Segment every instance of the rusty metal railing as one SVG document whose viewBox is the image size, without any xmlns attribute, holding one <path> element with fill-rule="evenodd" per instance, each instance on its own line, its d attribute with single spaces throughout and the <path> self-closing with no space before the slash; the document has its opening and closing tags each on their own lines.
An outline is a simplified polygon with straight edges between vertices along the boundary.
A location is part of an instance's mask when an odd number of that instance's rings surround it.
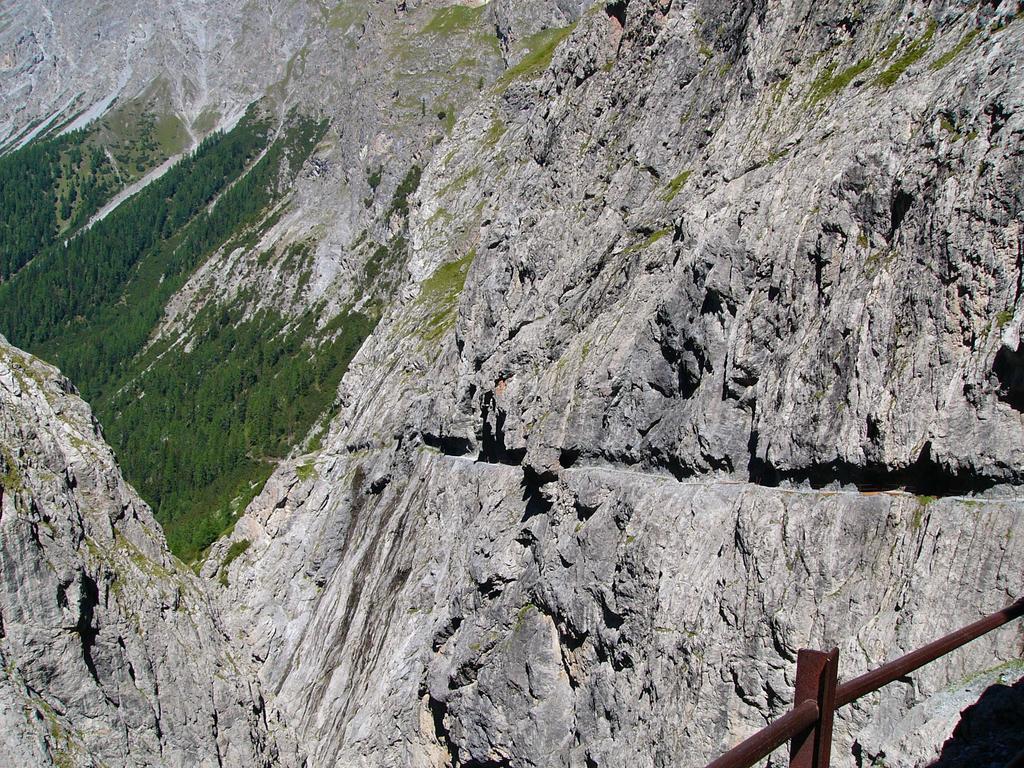
<svg viewBox="0 0 1024 768">
<path fill-rule="evenodd" d="M 991 631 L 1024 615 L 1024 597 L 1008 607 L 840 685 L 837 681 L 839 653 L 837 648 L 829 652 L 801 649 L 798 654 L 794 706 L 789 712 L 709 764 L 706 768 L 749 768 L 786 743 L 790 741 L 790 768 L 829 768 L 834 711 L 906 675 Z"/>
</svg>

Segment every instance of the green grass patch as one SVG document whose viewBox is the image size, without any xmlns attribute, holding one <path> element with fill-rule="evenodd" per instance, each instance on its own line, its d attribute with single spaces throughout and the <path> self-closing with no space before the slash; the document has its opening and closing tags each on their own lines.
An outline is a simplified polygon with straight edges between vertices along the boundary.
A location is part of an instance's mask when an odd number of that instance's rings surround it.
<svg viewBox="0 0 1024 768">
<path fill-rule="evenodd" d="M 808 103 L 816 105 L 838 94 L 857 78 L 871 67 L 874 61 L 870 56 L 860 60 L 854 64 L 837 72 L 835 63 L 828 65 L 811 84 L 808 96 Z"/>
<path fill-rule="evenodd" d="M 423 282 L 417 303 L 428 308 L 431 313 L 419 332 L 420 337 L 425 341 L 437 341 L 453 327 L 455 318 L 455 309 L 464 286 L 468 271 L 476 255 L 475 250 L 471 250 L 466 256 L 459 260 L 442 265 L 428 278 Z"/>
<path fill-rule="evenodd" d="M 893 63 L 875 78 L 874 82 L 878 87 L 887 88 L 895 84 L 906 70 L 926 55 L 931 47 L 936 25 L 933 20 L 923 35 L 911 42 L 903 52 Z"/>
<path fill-rule="evenodd" d="M 451 221 L 452 215 L 445 207 L 439 207 L 426 221 L 426 225 L 431 225 L 441 221 Z"/>
<path fill-rule="evenodd" d="M 879 55 L 879 61 L 889 61 L 896 52 L 903 41 L 903 37 L 898 35 L 891 38 Z"/>
<path fill-rule="evenodd" d="M 632 254 L 643 250 L 649 247 L 663 238 L 671 234 L 672 230 L 667 228 L 658 230 L 652 233 L 644 240 L 627 248 L 622 252 L 625 254 Z"/>
<path fill-rule="evenodd" d="M 575 24 L 560 28 L 552 28 L 541 31 L 525 39 L 522 44 L 525 54 L 519 62 L 505 71 L 498 80 L 496 86 L 500 90 L 504 90 L 514 81 L 519 80 L 534 79 L 542 73 L 549 67 L 555 51 L 560 43 L 566 39 L 575 28 Z"/>
<path fill-rule="evenodd" d="M 977 129 L 963 133 L 946 114 L 940 114 L 939 119 L 939 126 L 950 138 L 954 142 L 958 142 L 965 139 L 970 141 L 978 137 Z"/>
<path fill-rule="evenodd" d="M 930 66 L 929 69 L 934 72 L 940 71 L 949 64 L 962 52 L 969 46 L 980 33 L 979 29 L 973 29 L 963 36 L 953 48 L 939 56 Z"/>
<path fill-rule="evenodd" d="M 898 255 L 896 251 L 886 248 L 875 251 L 870 251 L 865 260 L 864 265 L 867 276 L 871 278 L 875 277 L 882 269 L 886 269 Z"/>
<path fill-rule="evenodd" d="M 127 183 L 137 180 L 172 156 L 179 154 L 189 145 L 190 138 L 184 124 L 178 116 L 165 105 L 170 103 L 170 97 L 165 83 L 158 81 L 143 95 L 122 105 L 100 119 L 93 128 L 95 144 L 111 154 L 116 163 L 116 170 L 122 182 Z"/>
<path fill-rule="evenodd" d="M 247 539 L 242 539 L 232 543 L 227 552 L 221 564 L 219 571 L 219 581 L 222 586 L 228 587 L 228 568 L 234 561 L 250 548 L 251 542 Z"/>
<path fill-rule="evenodd" d="M 495 117 L 492 121 L 484 138 L 483 143 L 485 147 L 494 148 L 507 131 L 507 126 L 499 117 Z"/>
<path fill-rule="evenodd" d="M 210 107 L 203 110 L 192 123 L 192 129 L 201 135 L 212 132 L 220 120 L 221 116 L 220 112 L 216 108 Z"/>
<path fill-rule="evenodd" d="M 378 165 L 376 169 L 367 172 L 367 182 L 371 189 L 375 191 L 379 185 L 382 179 L 383 168 L 382 165 Z"/>
<path fill-rule="evenodd" d="M 7 493 L 15 493 L 20 492 L 23 488 L 23 482 L 21 473 L 12 455 L 6 448 L 2 448 L 0 456 L 4 462 L 2 475 L 0 475 L 0 485 Z"/>
<path fill-rule="evenodd" d="M 436 112 L 438 119 L 442 124 L 445 134 L 451 135 L 457 120 L 457 111 L 451 104 L 445 103 L 441 103 L 438 107 Z"/>
<path fill-rule="evenodd" d="M 792 75 L 787 75 L 786 77 L 779 81 L 772 87 L 771 97 L 773 106 L 778 106 L 788 91 L 792 83 Z"/>
<path fill-rule="evenodd" d="M 692 174 L 692 170 L 684 170 L 670 181 L 661 197 L 663 201 L 670 202 L 674 199 L 685 185 Z"/>
<path fill-rule="evenodd" d="M 920 530 L 923 523 L 924 515 L 927 511 L 928 507 L 936 501 L 938 497 L 925 495 L 916 496 L 918 504 L 914 512 L 911 522 L 911 528 L 915 531 Z"/>
<path fill-rule="evenodd" d="M 481 17 L 487 8 L 486 4 L 476 7 L 460 5 L 454 5 L 437 10 L 421 32 L 423 34 L 439 35 L 444 36 L 469 32 L 478 25 Z"/>
<path fill-rule="evenodd" d="M 419 124 L 436 116 L 447 131 L 451 129 L 462 107 L 477 98 L 478 93 L 492 78 L 502 62 L 502 50 L 494 26 L 484 21 L 485 7 L 453 6 L 440 9 L 425 9 L 415 17 L 426 20 L 425 26 L 414 32 L 399 26 L 385 37 L 386 55 L 391 61 L 397 96 L 393 106 L 402 124 Z"/>
<path fill-rule="evenodd" d="M 481 170 L 479 166 L 476 166 L 464 172 L 443 187 L 439 192 L 439 197 L 446 197 L 453 193 L 459 192 L 465 188 L 470 180 L 479 174 Z"/>
<path fill-rule="evenodd" d="M 520 631 L 523 627 L 528 617 L 531 613 L 538 612 L 539 609 L 531 603 L 528 603 L 521 607 L 516 616 L 515 627 L 516 632 Z"/>
<path fill-rule="evenodd" d="M 184 125 L 178 116 L 171 114 L 158 117 L 155 124 L 155 140 L 160 154 L 167 157 L 180 153 L 188 143 L 189 137 Z"/>
<path fill-rule="evenodd" d="M 407 252 L 407 241 L 404 234 L 398 234 L 391 238 L 386 245 L 377 245 L 364 264 L 363 271 L 358 287 L 358 292 L 371 298 L 365 309 L 370 316 L 379 317 L 385 304 L 398 288 L 401 280 L 399 266 L 404 263 Z"/>
<path fill-rule="evenodd" d="M 1024 672 L 1024 659 L 1012 659 L 998 665 L 967 676 L 958 683 L 952 684 L 948 690 L 953 690 L 959 687 L 966 687 L 980 680 L 987 678 L 997 678 L 1006 675 L 1016 676 L 1017 672 Z"/>
<path fill-rule="evenodd" d="M 341 0 L 327 12 L 327 27 L 332 30 L 346 34 L 353 26 L 366 20 L 368 11 L 364 4 L 347 0 Z"/>
</svg>

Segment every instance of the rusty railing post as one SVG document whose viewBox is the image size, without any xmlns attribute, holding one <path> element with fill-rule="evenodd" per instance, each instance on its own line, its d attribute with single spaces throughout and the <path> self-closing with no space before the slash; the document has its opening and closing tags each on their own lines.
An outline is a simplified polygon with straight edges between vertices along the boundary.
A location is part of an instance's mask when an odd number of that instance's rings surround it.
<svg viewBox="0 0 1024 768">
<path fill-rule="evenodd" d="M 837 648 L 829 652 L 801 649 L 798 654 L 794 702 L 795 706 L 807 700 L 816 701 L 819 711 L 818 720 L 811 728 L 795 736 L 791 741 L 790 768 L 829 768 L 834 715 L 835 711 L 839 652 Z"/>
</svg>

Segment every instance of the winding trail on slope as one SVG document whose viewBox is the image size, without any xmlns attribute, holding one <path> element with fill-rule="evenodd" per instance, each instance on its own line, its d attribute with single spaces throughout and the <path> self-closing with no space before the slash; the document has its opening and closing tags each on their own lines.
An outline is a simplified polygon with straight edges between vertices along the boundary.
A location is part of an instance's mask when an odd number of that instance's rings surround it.
<svg viewBox="0 0 1024 768">
<path fill-rule="evenodd" d="M 73 235 L 71 239 L 88 230 L 97 223 L 101 221 L 121 204 L 150 184 L 160 178 L 176 164 L 184 155 L 178 154 L 173 156 L 141 178 L 118 193 L 106 204 L 81 228 Z"/>
<path fill-rule="evenodd" d="M 683 487 L 720 487 L 724 486 L 765 490 L 779 493 L 821 497 L 837 496 L 856 497 L 888 496 L 892 497 L 915 498 L 916 494 L 900 489 L 877 491 L 863 491 L 847 488 L 821 489 L 786 486 L 768 486 L 741 480 L 722 477 L 703 476 L 681 481 L 671 475 L 604 465 L 578 465 L 564 469 L 558 474 L 577 475 L 610 474 L 639 479 L 644 482 L 664 484 L 669 483 Z M 959 495 L 938 496 L 936 500 L 944 500 L 973 503 L 1016 505 L 1024 504 L 1024 499 L 1020 498 Z M 483 462 L 472 456 L 442 454 L 445 458 L 454 461 L 486 466 L 489 462 Z"/>
</svg>

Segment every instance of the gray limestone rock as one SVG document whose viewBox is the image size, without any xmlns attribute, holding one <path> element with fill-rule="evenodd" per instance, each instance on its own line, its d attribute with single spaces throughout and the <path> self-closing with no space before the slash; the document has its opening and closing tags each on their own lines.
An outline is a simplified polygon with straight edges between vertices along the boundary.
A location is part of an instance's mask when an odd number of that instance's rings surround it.
<svg viewBox="0 0 1024 768">
<path fill-rule="evenodd" d="M 632 1 L 586 12 L 539 76 L 500 82 L 439 146 L 425 172 L 410 218 L 409 284 L 352 365 L 324 451 L 281 468 L 235 530 L 251 546 L 229 568 L 230 631 L 262 659 L 261 678 L 318 765 L 700 765 L 790 706 L 796 649 L 838 645 L 849 677 L 1018 598 L 1024 425 L 1016 393 L 1019 303 L 1020 25 L 1000 10 L 882 3 L 854 14 L 829 4 L 761 6 Z M 951 734 L 975 673 L 1020 676 L 1020 626 L 1004 630 L 853 706 L 840 716 L 835 764 L 926 765 Z"/>
</svg>

